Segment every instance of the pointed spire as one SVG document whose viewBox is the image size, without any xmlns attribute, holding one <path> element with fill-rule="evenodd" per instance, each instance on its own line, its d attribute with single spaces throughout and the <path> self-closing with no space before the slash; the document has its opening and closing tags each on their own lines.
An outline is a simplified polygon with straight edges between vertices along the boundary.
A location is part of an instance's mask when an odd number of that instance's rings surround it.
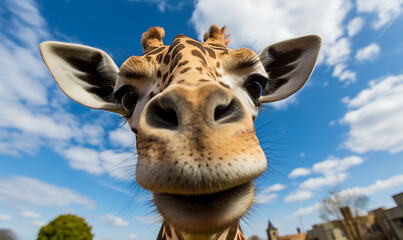
<svg viewBox="0 0 403 240">
<path fill-rule="evenodd" d="M 266 230 L 277 230 L 277 228 L 275 228 L 271 222 L 270 220 L 268 224 L 268 229 Z"/>
</svg>

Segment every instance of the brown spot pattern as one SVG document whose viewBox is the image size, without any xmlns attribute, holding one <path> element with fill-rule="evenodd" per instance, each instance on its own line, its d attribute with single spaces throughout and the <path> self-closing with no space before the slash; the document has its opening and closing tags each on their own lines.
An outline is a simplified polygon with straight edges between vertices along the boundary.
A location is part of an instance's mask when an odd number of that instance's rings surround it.
<svg viewBox="0 0 403 240">
<path fill-rule="evenodd" d="M 165 87 L 168 87 L 171 83 L 173 79 L 173 75 L 171 75 L 168 79 L 167 84 L 166 82 Z"/>
<path fill-rule="evenodd" d="M 226 88 L 230 89 L 229 85 L 226 84 L 226 83 L 219 81 L 219 84 Z"/>
<path fill-rule="evenodd" d="M 145 55 L 151 55 L 159 53 L 165 49 L 165 47 L 161 47 L 156 49 L 155 48 L 157 47 L 153 47 L 153 48 L 149 49 L 154 51 L 147 51 L 147 54 L 145 51 Z M 152 50 L 154 49 L 156 50 Z"/>
<path fill-rule="evenodd" d="M 162 81 L 164 83 L 166 81 L 168 74 L 168 72 L 164 74 Z"/>
<path fill-rule="evenodd" d="M 210 57 L 214 59 L 216 58 L 216 54 L 215 54 L 214 50 L 213 50 L 210 48 L 206 47 L 205 49 L 206 49 Z"/>
<path fill-rule="evenodd" d="M 198 48 L 202 53 L 203 51 L 203 54 L 206 54 L 206 50 L 202 44 L 198 42 L 191 40 L 186 40 L 187 43 Z"/>
<path fill-rule="evenodd" d="M 183 74 L 190 70 L 192 68 L 188 67 L 183 69 L 179 72 L 182 74 Z"/>
<path fill-rule="evenodd" d="M 162 52 L 161 54 L 157 55 L 156 60 L 159 62 L 157 63 L 161 63 L 163 54 Z"/>
<path fill-rule="evenodd" d="M 201 59 L 205 66 L 206 65 L 207 65 L 206 59 L 205 58 L 200 51 L 196 50 L 192 50 L 191 53 L 192 55 L 197 57 Z"/>
<path fill-rule="evenodd" d="M 182 57 L 182 53 L 179 53 L 173 60 L 170 67 L 170 73 L 172 73 L 174 69 L 177 65 L 181 59 Z"/>
<path fill-rule="evenodd" d="M 182 44 L 179 45 L 174 49 L 172 53 L 172 57 L 170 58 L 174 59 L 177 54 L 186 47 Z"/>
<path fill-rule="evenodd" d="M 169 48 L 167 52 L 167 54 L 171 52 L 181 41 L 180 39 L 175 39 L 177 40 L 173 41 Z"/>
<path fill-rule="evenodd" d="M 172 234 L 170 226 L 169 225 L 165 227 L 165 230 L 168 237 L 171 238 L 172 236 Z"/>
<path fill-rule="evenodd" d="M 178 64 L 178 68 L 179 68 L 187 64 L 188 64 L 189 61 L 187 60 L 184 61 Z"/>
<path fill-rule="evenodd" d="M 163 61 L 166 65 L 168 65 L 170 61 L 170 55 L 168 54 L 166 54 Z"/>
</svg>

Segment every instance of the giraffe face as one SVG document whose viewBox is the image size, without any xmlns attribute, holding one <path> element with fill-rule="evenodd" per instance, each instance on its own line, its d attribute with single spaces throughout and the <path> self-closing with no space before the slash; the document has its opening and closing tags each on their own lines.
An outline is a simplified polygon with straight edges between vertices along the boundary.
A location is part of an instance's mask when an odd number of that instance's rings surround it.
<svg viewBox="0 0 403 240">
<path fill-rule="evenodd" d="M 153 192 L 155 205 L 167 221 L 185 231 L 196 232 L 212 232 L 226 228 L 243 215 L 252 203 L 254 193 L 252 181 L 266 170 L 266 159 L 255 133 L 253 121 L 257 114 L 258 104 L 250 95 L 245 86 L 251 78 L 268 78 L 257 54 L 247 49 L 232 50 L 220 45 L 203 44 L 180 34 L 170 46 L 150 47 L 143 56 L 130 58 L 121 66 L 116 88 L 120 95 L 133 94 L 137 96 L 137 104 L 132 109 L 127 109 L 129 113 L 128 122 L 137 136 L 138 163 L 136 169 L 136 179 L 141 186 Z M 145 77 L 137 78 L 139 72 L 144 73 Z"/>
<path fill-rule="evenodd" d="M 132 130 L 136 135 L 138 156 L 136 170 L 136 180 L 143 188 L 152 191 L 155 205 L 165 220 L 175 227 L 189 233 L 208 234 L 223 230 L 238 221 L 247 211 L 253 202 L 254 190 L 253 180 L 264 172 L 267 164 L 265 155 L 256 136 L 253 121 L 257 117 L 259 104 L 280 100 L 293 94 L 307 81 L 315 63 L 321 42 L 318 36 L 307 36 L 270 45 L 259 55 L 246 48 L 234 50 L 227 48 L 228 40 L 224 29 L 213 24 L 204 37 L 204 44 L 179 34 L 168 47 L 163 44 L 164 32 L 162 28 L 150 28 L 140 39 L 145 50 L 142 56 L 132 56 L 119 69 L 104 51 L 79 45 L 50 42 L 42 43 L 40 47 L 44 60 L 58 84 L 69 97 L 85 106 L 117 112 L 125 116 Z"/>
</svg>

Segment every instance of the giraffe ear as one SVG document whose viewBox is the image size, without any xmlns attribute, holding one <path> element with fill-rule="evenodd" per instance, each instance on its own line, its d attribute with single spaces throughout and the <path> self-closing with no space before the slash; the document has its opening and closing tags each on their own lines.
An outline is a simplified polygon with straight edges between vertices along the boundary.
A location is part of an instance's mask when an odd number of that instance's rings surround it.
<svg viewBox="0 0 403 240">
<path fill-rule="evenodd" d="M 316 35 L 310 35 L 284 41 L 270 45 L 264 49 L 260 56 L 260 58 L 269 77 L 269 80 L 264 89 L 263 94 L 259 101 L 263 103 L 277 101 L 288 97 L 299 90 L 305 83 L 308 79 L 313 69 L 317 59 L 322 41 L 320 36 Z"/>
<path fill-rule="evenodd" d="M 75 101 L 87 107 L 106 110 L 120 113 L 124 113 L 124 111 L 119 103 L 116 103 L 113 96 L 114 88 L 116 81 L 118 70 L 116 65 L 106 52 L 97 49 L 81 45 L 49 41 L 40 44 L 40 52 L 45 63 L 62 91 L 69 97 Z"/>
</svg>

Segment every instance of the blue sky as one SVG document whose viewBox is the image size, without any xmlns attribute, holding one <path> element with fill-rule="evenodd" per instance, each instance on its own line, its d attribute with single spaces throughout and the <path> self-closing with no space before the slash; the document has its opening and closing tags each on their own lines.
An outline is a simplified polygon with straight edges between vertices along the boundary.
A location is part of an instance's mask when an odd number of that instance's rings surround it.
<svg viewBox="0 0 403 240">
<path fill-rule="evenodd" d="M 212 23 L 226 25 L 232 37 L 231 48 L 246 46 L 258 51 L 274 42 L 311 33 L 321 34 L 324 42 L 318 63 L 307 85 L 295 95 L 281 102 L 269 104 L 256 120 L 257 133 L 268 156 L 269 170 L 257 182 L 257 204 L 242 224 L 246 236 L 257 234 L 263 238 L 269 218 L 282 234 L 294 233 L 297 226 L 307 230 L 312 224 L 319 223 L 318 204 L 328 190 L 336 186 L 344 194 L 364 194 L 370 197 L 368 210 L 382 206 L 390 207 L 394 205 L 390 196 L 403 191 L 403 34 L 401 30 L 403 1 L 349 0 L 287 0 L 219 0 L 172 1 L 160 0 L 77 1 L 5 0 L 0 3 L 0 228 L 11 228 L 22 240 L 34 239 L 41 226 L 60 214 L 71 213 L 83 216 L 92 227 L 96 240 L 115 239 L 155 239 L 160 226 L 159 219 L 150 203 L 150 194 L 140 189 L 132 182 L 136 157 L 134 136 L 120 118 L 112 113 L 84 108 L 67 98 L 58 88 L 42 61 L 38 49 L 39 42 L 53 40 L 78 43 L 100 48 L 108 52 L 119 66 L 129 55 L 141 55 L 140 37 L 150 26 L 162 26 L 166 32 L 165 43 L 170 44 L 174 36 L 181 33 L 198 40 Z"/>
</svg>

